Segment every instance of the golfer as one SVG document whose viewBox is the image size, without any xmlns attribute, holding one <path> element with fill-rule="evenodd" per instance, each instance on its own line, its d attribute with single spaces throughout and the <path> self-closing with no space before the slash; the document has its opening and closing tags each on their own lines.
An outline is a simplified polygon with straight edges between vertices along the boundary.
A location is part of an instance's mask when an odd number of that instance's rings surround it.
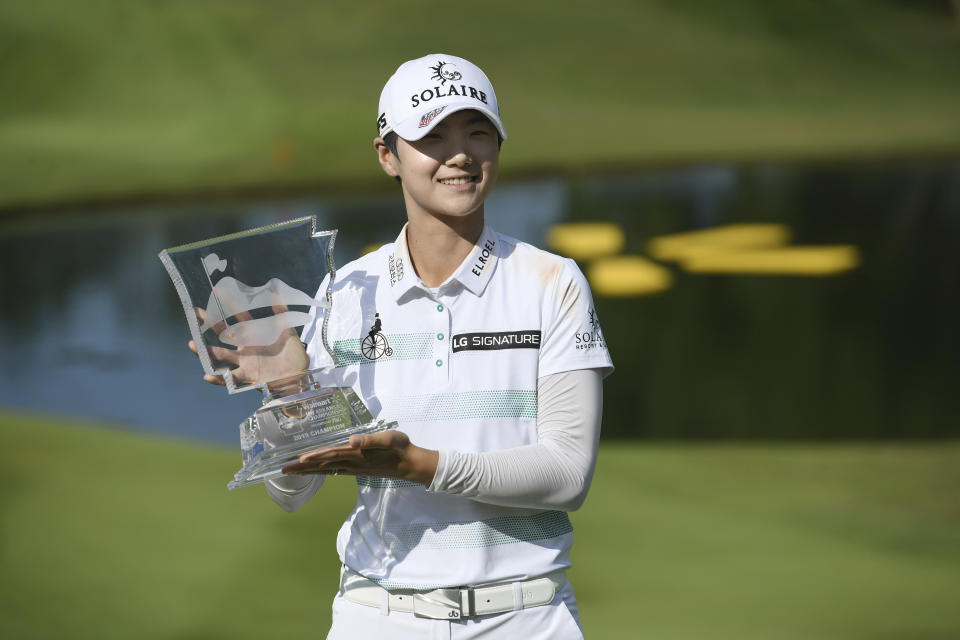
<svg viewBox="0 0 960 640">
<path fill-rule="evenodd" d="M 399 181 L 408 219 L 394 242 L 338 269 L 328 338 L 338 359 L 334 370 L 337 383 L 357 389 L 378 418 L 397 421 L 399 429 L 351 438 L 349 444 L 307 453 L 285 468 L 283 477 L 267 481 L 268 494 L 287 511 L 296 511 L 314 496 L 328 474 L 357 476 L 358 502 L 338 534 L 337 549 L 343 565 L 328 639 L 517 638 L 563 640 L 583 637 L 574 591 L 566 576 L 574 536 L 568 513 L 583 504 L 594 470 L 601 420 L 602 378 L 613 370 L 586 281 L 575 263 L 498 233 L 484 222 L 484 205 L 497 179 L 500 146 L 507 137 L 494 89 L 484 72 L 466 59 L 436 53 L 402 64 L 382 88 L 374 147 L 382 170 Z M 334 366 L 322 344 L 316 318 L 302 331 L 310 368 Z M 391 350 L 361 349 L 373 326 Z"/>
</svg>

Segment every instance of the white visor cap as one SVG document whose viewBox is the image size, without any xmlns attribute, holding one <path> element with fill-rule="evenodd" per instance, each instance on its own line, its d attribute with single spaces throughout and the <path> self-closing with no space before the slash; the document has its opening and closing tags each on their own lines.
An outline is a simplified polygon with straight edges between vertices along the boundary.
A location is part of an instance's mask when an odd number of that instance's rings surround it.
<svg viewBox="0 0 960 640">
<path fill-rule="evenodd" d="M 492 84 L 481 69 L 465 59 L 445 54 L 431 54 L 402 64 L 387 82 L 381 93 L 377 123 L 378 135 L 383 136 L 392 131 L 405 140 L 414 141 L 421 138 L 446 117 L 455 112 L 470 109 L 476 110 L 486 115 L 496 128 L 502 138 L 506 139 L 507 135 L 501 120 L 497 101 Z"/>
</svg>

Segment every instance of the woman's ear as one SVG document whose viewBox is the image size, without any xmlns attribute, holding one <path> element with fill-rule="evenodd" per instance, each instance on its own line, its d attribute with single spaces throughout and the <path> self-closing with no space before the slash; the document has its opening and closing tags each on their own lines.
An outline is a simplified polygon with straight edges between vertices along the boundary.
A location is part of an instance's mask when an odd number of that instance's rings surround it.
<svg viewBox="0 0 960 640">
<path fill-rule="evenodd" d="M 385 172 L 389 175 L 395 177 L 399 176 L 399 172 L 396 166 L 399 160 L 389 149 L 382 137 L 379 136 L 374 139 L 373 144 L 378 156 L 378 161 Z"/>
</svg>

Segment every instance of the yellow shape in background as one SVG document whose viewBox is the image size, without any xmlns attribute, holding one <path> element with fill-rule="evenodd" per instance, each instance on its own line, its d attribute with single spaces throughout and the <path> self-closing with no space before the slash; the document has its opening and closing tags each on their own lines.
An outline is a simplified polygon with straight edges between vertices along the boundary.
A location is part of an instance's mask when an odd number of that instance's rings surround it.
<svg viewBox="0 0 960 640">
<path fill-rule="evenodd" d="M 648 253 L 656 259 L 664 261 L 681 261 L 703 252 L 714 252 L 721 248 L 736 249 L 758 249 L 785 246 L 789 243 L 792 235 L 788 226 L 781 224 L 734 224 L 703 230 L 653 237 L 647 244 Z"/>
<path fill-rule="evenodd" d="M 787 246 L 791 239 L 791 230 L 783 224 L 736 224 L 696 231 L 655 237 L 647 243 L 650 254 L 660 260 L 677 262 L 685 270 L 694 273 L 754 274 L 830 276 L 856 268 L 861 263 L 858 247 L 851 245 L 817 246 Z"/>
<path fill-rule="evenodd" d="M 626 239 L 625 234 L 621 227 L 613 223 L 605 222 L 601 223 L 573 223 L 556 225 L 550 228 L 547 235 L 547 241 L 550 247 L 561 254 L 579 261 L 584 261 L 615 254 L 623 250 Z"/>
<path fill-rule="evenodd" d="M 718 249 L 691 254 L 682 259 L 682 267 L 689 272 L 698 273 L 726 273 L 749 274 L 829 276 L 855 269 L 860 263 L 860 256 L 858 248 L 852 245 L 835 245 L 833 246 L 802 246 L 771 249 L 751 249 L 747 250 L 725 249 Z"/>
<path fill-rule="evenodd" d="M 364 246 L 360 251 L 359 256 L 362 256 L 373 252 L 377 250 L 382 247 L 385 243 L 372 243 Z"/>
<path fill-rule="evenodd" d="M 673 284 L 673 276 L 669 270 L 647 259 L 637 256 L 620 256 L 600 259 L 590 264 L 587 273 L 591 288 L 594 294 L 609 297 L 630 297 L 655 294 L 668 289 Z"/>
</svg>

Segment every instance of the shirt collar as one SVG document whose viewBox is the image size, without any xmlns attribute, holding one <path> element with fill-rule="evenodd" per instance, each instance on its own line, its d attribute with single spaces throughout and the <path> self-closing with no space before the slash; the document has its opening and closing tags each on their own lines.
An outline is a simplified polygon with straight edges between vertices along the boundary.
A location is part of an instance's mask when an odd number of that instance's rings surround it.
<svg viewBox="0 0 960 640">
<path fill-rule="evenodd" d="M 394 244 L 394 250 L 387 258 L 387 269 L 390 279 L 391 289 L 394 299 L 398 302 L 401 297 L 411 289 L 417 287 L 423 287 L 414 270 L 409 254 L 406 236 L 407 225 L 405 224 Z"/>
<path fill-rule="evenodd" d="M 484 229 L 471 252 L 467 256 L 451 277 L 459 282 L 462 286 L 478 296 L 482 294 L 495 269 L 498 258 L 499 248 L 499 242 L 494 231 L 488 225 L 484 225 Z"/>
<path fill-rule="evenodd" d="M 482 294 L 496 267 L 500 250 L 498 237 L 489 225 L 484 225 L 484 229 L 472 250 L 452 275 L 441 287 L 454 280 L 473 293 L 478 296 Z M 414 271 L 409 252 L 406 235 L 407 225 L 404 226 L 394 244 L 394 252 L 387 257 L 387 270 L 389 275 L 393 297 L 399 303 L 401 297 L 414 288 L 427 289 Z"/>
</svg>

